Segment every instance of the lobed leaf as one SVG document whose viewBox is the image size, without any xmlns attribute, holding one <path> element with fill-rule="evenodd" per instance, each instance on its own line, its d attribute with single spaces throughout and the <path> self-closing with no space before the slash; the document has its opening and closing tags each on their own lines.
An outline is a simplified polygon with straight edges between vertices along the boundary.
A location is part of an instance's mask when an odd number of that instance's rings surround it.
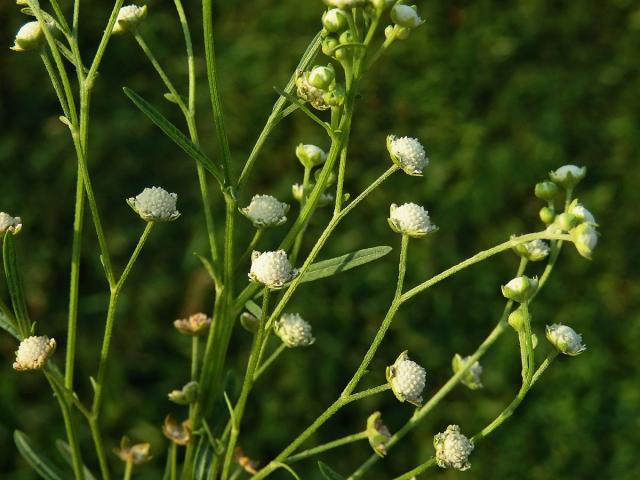
<svg viewBox="0 0 640 480">
<path fill-rule="evenodd" d="M 186 153 L 200 164 L 215 177 L 220 184 L 224 185 L 222 173 L 219 167 L 213 163 L 214 162 L 179 129 L 165 117 L 154 107 L 135 92 L 127 87 L 123 87 L 123 91 L 136 106 L 157 126 Z"/>
<path fill-rule="evenodd" d="M 62 480 L 67 476 L 62 472 L 45 457 L 41 454 L 35 451 L 31 442 L 27 435 L 17 429 L 14 433 L 14 439 L 17 449 L 34 470 L 43 478 L 46 480 Z"/>
</svg>

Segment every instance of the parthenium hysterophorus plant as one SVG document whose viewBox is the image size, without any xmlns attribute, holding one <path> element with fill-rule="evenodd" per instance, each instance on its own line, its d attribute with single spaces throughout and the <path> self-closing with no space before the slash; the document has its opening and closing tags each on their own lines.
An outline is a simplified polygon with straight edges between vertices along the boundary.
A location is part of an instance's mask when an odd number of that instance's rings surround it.
<svg viewBox="0 0 640 480">
<path fill-rule="evenodd" d="M 472 389 L 482 388 L 480 358 L 509 325 L 517 332 L 521 352 L 522 386 L 513 401 L 486 427 L 469 439 L 456 424 L 434 435 L 434 456 L 396 479 L 410 479 L 434 465 L 462 470 L 470 468 L 469 457 L 476 445 L 510 416 L 558 353 L 577 355 L 585 349 L 580 335 L 568 326 L 555 324 L 546 327 L 546 335 L 554 348 L 539 365 L 533 352 L 538 342 L 532 326 L 529 306 L 548 280 L 564 242 L 572 242 L 582 256 L 589 258 L 597 242 L 597 226 L 591 213 L 572 197 L 574 188 L 585 175 L 586 169 L 567 164 L 550 174 L 550 180 L 536 184 L 535 195 L 547 204 L 539 211 L 544 230 L 519 236 L 484 251 L 407 290 L 404 285 L 409 243 L 437 230 L 424 207 L 413 203 L 390 206 L 389 225 L 401 237 L 397 282 L 389 309 L 360 365 L 334 402 L 272 460 L 259 464 L 246 457 L 239 448 L 244 412 L 255 383 L 286 349 L 311 345 L 315 341 L 310 324 L 299 314 L 284 311 L 299 286 L 388 255 L 390 247 L 374 247 L 317 262 L 323 247 L 341 220 L 396 171 L 420 178 L 429 164 L 423 145 L 414 138 L 389 135 L 386 144 L 392 165 L 361 193 L 352 198 L 342 190 L 348 170 L 348 146 L 355 104 L 362 79 L 394 42 L 407 39 L 423 22 L 415 7 L 393 0 L 327 0 L 320 33 L 313 39 L 286 87 L 281 90 L 269 118 L 242 169 L 231 156 L 218 89 L 211 0 L 202 0 L 205 60 L 211 110 L 220 150 L 210 157 L 199 145 L 198 126 L 205 114 L 196 115 L 195 99 L 197 84 L 190 27 L 181 0 L 174 0 L 185 41 L 189 80 L 186 95 L 177 90 L 141 35 L 148 8 L 116 1 L 94 57 L 88 63 L 78 43 L 80 0 L 74 0 L 71 21 L 56 0 L 41 6 L 37 0 L 17 0 L 24 13 L 36 18 L 18 31 L 13 51 L 39 53 L 61 106 L 60 121 L 68 127 L 77 157 L 77 175 L 67 337 L 60 345 L 65 353 L 62 370 L 55 365 L 62 360 L 51 358 L 57 346 L 30 318 L 18 268 L 15 237 L 22 228 L 22 219 L 0 212 L 3 262 L 11 307 L 0 298 L 0 326 L 20 341 L 13 367 L 18 371 L 41 370 L 59 402 L 68 440 L 58 445 L 76 479 L 94 478 L 86 465 L 98 464 L 101 478 L 110 479 L 109 442 L 104 442 L 100 422 L 109 361 L 118 346 L 111 343 L 120 293 L 155 224 L 178 219 L 177 195 L 158 187 L 147 188 L 126 201 L 145 223 L 141 238 L 120 275 L 112 262 L 89 170 L 90 103 L 101 61 L 113 34 L 132 36 L 157 72 L 167 91 L 164 97 L 183 113 L 187 132 L 169 122 L 151 103 L 125 87 L 129 99 L 195 162 L 210 250 L 200 259 L 213 280 L 215 304 L 212 316 L 199 313 L 174 322 L 176 330 L 192 340 L 192 365 L 187 384 L 169 393 L 169 400 L 188 409 L 182 422 L 167 416 L 162 429 L 170 444 L 165 478 L 231 479 L 247 473 L 261 480 L 280 468 L 299 479 L 292 463 L 352 442 L 368 439 L 374 454 L 348 477 L 360 478 L 426 416 L 458 382 Z M 498 323 L 474 353 L 468 356 L 453 355 L 453 376 L 429 399 L 422 398 L 427 378 L 426 371 L 403 351 L 386 371 L 368 374 L 381 380 L 379 387 L 357 390 L 400 306 L 435 284 L 465 268 L 511 248 L 522 258 L 516 276 L 501 288 L 507 301 Z M 302 182 L 292 186 L 292 196 L 300 206 L 277 251 L 258 251 L 263 230 L 287 224 L 291 206 L 269 195 L 256 195 L 248 202 L 247 182 L 266 140 L 281 119 L 297 111 L 313 120 L 327 135 L 329 150 L 302 143 L 294 151 L 303 168 Z M 84 210 L 88 204 L 110 295 L 97 373 L 90 379 L 94 394 L 90 402 L 76 394 L 74 371 Z M 343 406 L 390 389 L 399 401 L 415 405 L 412 417 L 392 436 L 377 411 L 370 416 L 363 431 L 300 452 L 301 445 Z M 232 331 L 238 320 L 254 337 L 239 393 L 225 391 L 226 358 Z M 15 432 L 16 447 L 44 479 L 70 478 L 71 473 L 35 451 L 28 436 Z M 148 443 L 131 444 L 125 437 L 116 453 L 124 463 L 124 478 L 131 478 L 133 467 L 150 459 Z M 333 207 L 333 215 L 309 252 L 302 250 L 306 227 L 317 208 Z M 249 228 L 249 221 L 256 232 L 247 248 L 237 248 L 233 241 L 236 228 Z M 94 443 L 94 455 L 78 444 L 78 429 L 88 426 Z M 212 205 L 221 200 L 225 205 L 224 227 L 213 220 Z M 524 275 L 529 262 L 547 261 L 539 278 Z M 327 479 L 345 478 L 320 462 L 320 473 Z M 73 82 L 67 71 L 69 65 L 76 72 Z M 241 270 L 249 273 L 241 282 Z M 226 403 L 227 409 L 212 408 Z"/>
</svg>

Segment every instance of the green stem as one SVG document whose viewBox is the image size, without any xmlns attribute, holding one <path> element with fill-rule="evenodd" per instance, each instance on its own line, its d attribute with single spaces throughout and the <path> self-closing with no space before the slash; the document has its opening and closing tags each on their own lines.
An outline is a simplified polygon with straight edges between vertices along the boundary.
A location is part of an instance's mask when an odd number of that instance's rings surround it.
<svg viewBox="0 0 640 480">
<path fill-rule="evenodd" d="M 249 394 L 251 390 L 256 369 L 258 365 L 258 360 L 263 338 L 265 331 L 265 320 L 268 314 L 270 291 L 266 286 L 263 292 L 263 300 L 261 316 L 259 320 L 259 328 L 255 336 L 246 371 L 241 392 L 233 412 L 233 417 L 229 442 L 228 442 L 222 474 L 222 480 L 226 480 L 228 478 L 233 457 L 240 431 L 241 424 Z"/>
<path fill-rule="evenodd" d="M 394 478 L 393 480 L 410 480 L 414 478 L 418 475 L 422 473 L 436 464 L 436 460 L 434 456 L 426 462 L 412 470 L 400 476 Z"/>
<path fill-rule="evenodd" d="M 254 382 L 265 372 L 286 348 L 286 345 L 282 342 L 276 349 L 259 367 L 256 371 L 254 378 Z"/>
<path fill-rule="evenodd" d="M 104 446 L 101 432 L 98 424 L 98 420 L 96 416 L 89 418 L 89 425 L 96 453 L 98 460 L 102 478 L 102 480 L 110 480 L 110 474 L 109 467 L 106 455 L 106 451 Z"/>
<path fill-rule="evenodd" d="M 68 104 L 65 98 L 63 88 L 61 85 L 54 68 L 47 54 L 45 49 L 42 49 L 41 54 L 41 58 L 48 74 L 53 87 L 55 92 L 64 114 L 66 118 L 70 121 L 70 113 Z"/>
<path fill-rule="evenodd" d="M 291 456 L 287 460 L 287 462 L 291 463 L 305 459 L 323 452 L 361 440 L 367 439 L 367 432 L 363 431 L 358 433 L 346 436 L 324 444 L 314 447 Z"/>
<path fill-rule="evenodd" d="M 131 480 L 133 468 L 133 462 L 131 461 L 127 461 L 125 465 L 125 470 L 123 478 L 123 480 Z"/>
<path fill-rule="evenodd" d="M 177 480 L 177 444 L 171 442 L 169 453 L 170 457 L 170 480 Z"/>
<path fill-rule="evenodd" d="M 237 264 L 236 268 L 240 266 L 251 254 L 255 249 L 257 245 L 262 237 L 265 230 L 261 228 L 257 228 L 255 233 L 250 242 L 247 248 L 240 257 Z"/>
</svg>

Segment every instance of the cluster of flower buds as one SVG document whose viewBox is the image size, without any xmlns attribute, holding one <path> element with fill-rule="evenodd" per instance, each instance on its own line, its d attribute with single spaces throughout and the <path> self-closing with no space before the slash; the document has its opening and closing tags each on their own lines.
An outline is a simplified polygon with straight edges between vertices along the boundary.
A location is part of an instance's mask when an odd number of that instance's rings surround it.
<svg viewBox="0 0 640 480">
<path fill-rule="evenodd" d="M 15 38 L 14 44 L 10 49 L 17 52 L 23 52 L 35 50 L 39 50 L 43 46 L 44 40 L 44 33 L 39 21 L 30 21 L 23 25 L 18 31 Z"/>
<path fill-rule="evenodd" d="M 120 34 L 134 32 L 142 22 L 146 16 L 147 10 L 147 6 L 145 5 L 141 7 L 134 4 L 125 6 L 120 9 L 117 16 L 116 23 L 113 29 L 113 34 Z"/>
<path fill-rule="evenodd" d="M 468 362 L 470 361 L 470 357 L 463 357 L 456 353 L 452 360 L 452 368 L 455 375 L 464 368 L 468 368 L 461 378 L 461 383 L 473 391 L 484 387 L 481 381 L 481 376 L 483 369 L 478 361 L 473 362 L 469 367 Z"/>
<path fill-rule="evenodd" d="M 252 254 L 252 262 L 249 274 L 248 274 L 250 281 L 261 284 L 270 289 L 279 289 L 297 276 L 298 272 L 290 263 L 287 254 L 283 249 L 278 251 L 260 252 L 255 250 Z"/>
<path fill-rule="evenodd" d="M 404 40 L 408 38 L 412 30 L 417 28 L 425 22 L 420 16 L 415 5 L 409 6 L 398 2 L 391 10 L 391 19 L 394 25 L 390 25 L 385 28 L 385 35 L 387 42 L 391 42 L 397 39 L 400 40 Z"/>
<path fill-rule="evenodd" d="M 22 228 L 22 221 L 20 217 L 14 217 L 4 212 L 0 212 L 0 239 L 5 233 L 9 232 L 14 235 L 19 233 Z"/>
<path fill-rule="evenodd" d="M 422 393 L 426 385 L 426 373 L 425 369 L 415 362 L 409 359 L 407 351 L 401 353 L 392 366 L 387 367 L 386 376 L 388 382 L 397 399 L 402 402 L 408 402 L 419 407 L 422 402 Z"/>
<path fill-rule="evenodd" d="M 439 467 L 444 468 L 451 468 L 462 471 L 468 470 L 471 466 L 468 459 L 474 448 L 474 443 L 462 434 L 458 425 L 449 425 L 445 431 L 434 435 L 434 446 L 436 450 L 436 462 Z"/>
<path fill-rule="evenodd" d="M 129 205 L 143 220 L 149 222 L 168 222 L 176 220 L 181 214 L 176 208 L 177 200 L 177 194 L 168 192 L 160 187 L 146 188 L 139 194 L 126 200 Z"/>
<path fill-rule="evenodd" d="M 415 238 L 419 238 L 437 230 L 436 226 L 432 224 L 428 212 L 421 206 L 414 203 L 407 203 L 400 205 L 392 204 L 390 208 L 390 216 L 387 221 L 394 232 L 409 236 Z"/>
<path fill-rule="evenodd" d="M 254 226 L 259 229 L 274 227 L 284 224 L 287 220 L 286 215 L 289 209 L 289 205 L 280 201 L 274 197 L 269 195 L 255 195 L 247 207 L 240 209 L 241 213 L 251 221 Z"/>
<path fill-rule="evenodd" d="M 21 341 L 18 349 L 15 353 L 16 359 L 13 364 L 13 368 L 18 371 L 35 370 L 42 369 L 56 349 L 56 343 L 55 339 L 44 336 L 30 336 Z"/>
<path fill-rule="evenodd" d="M 326 110 L 335 107 L 340 107 L 344 102 L 346 93 L 343 86 L 337 83 L 335 77 L 335 69 L 331 63 L 326 66 L 315 66 L 309 71 L 298 71 L 295 80 L 298 95 L 300 99 L 311 104 L 316 110 Z"/>
</svg>

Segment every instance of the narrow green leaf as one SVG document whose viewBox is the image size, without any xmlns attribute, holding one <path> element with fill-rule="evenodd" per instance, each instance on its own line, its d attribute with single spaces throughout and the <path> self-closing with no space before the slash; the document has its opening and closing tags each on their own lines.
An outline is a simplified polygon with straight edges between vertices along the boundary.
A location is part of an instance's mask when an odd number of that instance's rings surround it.
<svg viewBox="0 0 640 480">
<path fill-rule="evenodd" d="M 198 162 L 217 179 L 220 184 L 224 184 L 221 170 L 193 142 L 154 107 L 131 89 L 124 87 L 123 91 L 136 106 L 157 126 L 186 153 L 192 158 Z"/>
<path fill-rule="evenodd" d="M 288 465 L 284 463 L 280 462 L 274 462 L 277 466 L 284 469 L 290 473 L 296 480 L 301 480 L 301 477 Z"/>
<path fill-rule="evenodd" d="M 11 317 L 4 312 L 0 308 L 0 328 L 4 330 L 18 340 L 21 340 L 17 329 Z"/>
<path fill-rule="evenodd" d="M 326 464 L 319 460 L 318 466 L 323 477 L 328 480 L 345 480 L 345 478 L 336 472 Z"/>
<path fill-rule="evenodd" d="M 260 306 L 257 305 L 254 301 L 250 300 L 245 304 L 245 308 L 254 316 L 259 319 L 262 315 L 262 311 Z"/>
<path fill-rule="evenodd" d="M 198 479 L 204 479 L 208 478 L 212 460 L 212 448 L 206 436 L 202 436 L 199 441 L 195 456 L 194 465 L 193 478 Z"/>
<path fill-rule="evenodd" d="M 20 275 L 18 268 L 13 234 L 8 233 L 4 235 L 3 248 L 3 256 L 5 275 L 7 280 L 7 284 L 13 307 L 16 317 L 19 331 L 24 338 L 30 334 L 30 322 Z"/>
<path fill-rule="evenodd" d="M 58 49 L 67 60 L 73 65 L 77 68 L 76 60 L 72 52 L 65 45 L 61 40 L 55 39 L 55 42 Z M 89 71 L 83 64 L 82 69 L 85 74 Z"/>
<path fill-rule="evenodd" d="M 56 467 L 45 457 L 34 450 L 31 442 L 27 435 L 17 429 L 14 433 L 14 439 L 17 449 L 34 470 L 43 478 L 46 480 L 62 480 L 68 477 Z"/>
<path fill-rule="evenodd" d="M 211 279 L 215 281 L 215 277 L 214 273 L 213 266 L 209 260 L 209 259 L 195 252 L 194 253 L 194 254 L 200 261 L 211 278 Z"/>
<path fill-rule="evenodd" d="M 56 442 L 56 446 L 59 452 L 64 459 L 69 465 L 69 466 L 73 467 L 73 463 L 71 449 L 67 443 L 62 440 L 58 439 Z M 96 480 L 96 478 L 87 467 L 83 465 L 84 480 Z"/>
<path fill-rule="evenodd" d="M 303 275 L 302 282 L 309 282 L 328 277 L 336 274 L 365 264 L 378 259 L 386 255 L 393 250 L 388 246 L 377 246 L 356 251 L 337 257 L 312 264 Z"/>
</svg>

